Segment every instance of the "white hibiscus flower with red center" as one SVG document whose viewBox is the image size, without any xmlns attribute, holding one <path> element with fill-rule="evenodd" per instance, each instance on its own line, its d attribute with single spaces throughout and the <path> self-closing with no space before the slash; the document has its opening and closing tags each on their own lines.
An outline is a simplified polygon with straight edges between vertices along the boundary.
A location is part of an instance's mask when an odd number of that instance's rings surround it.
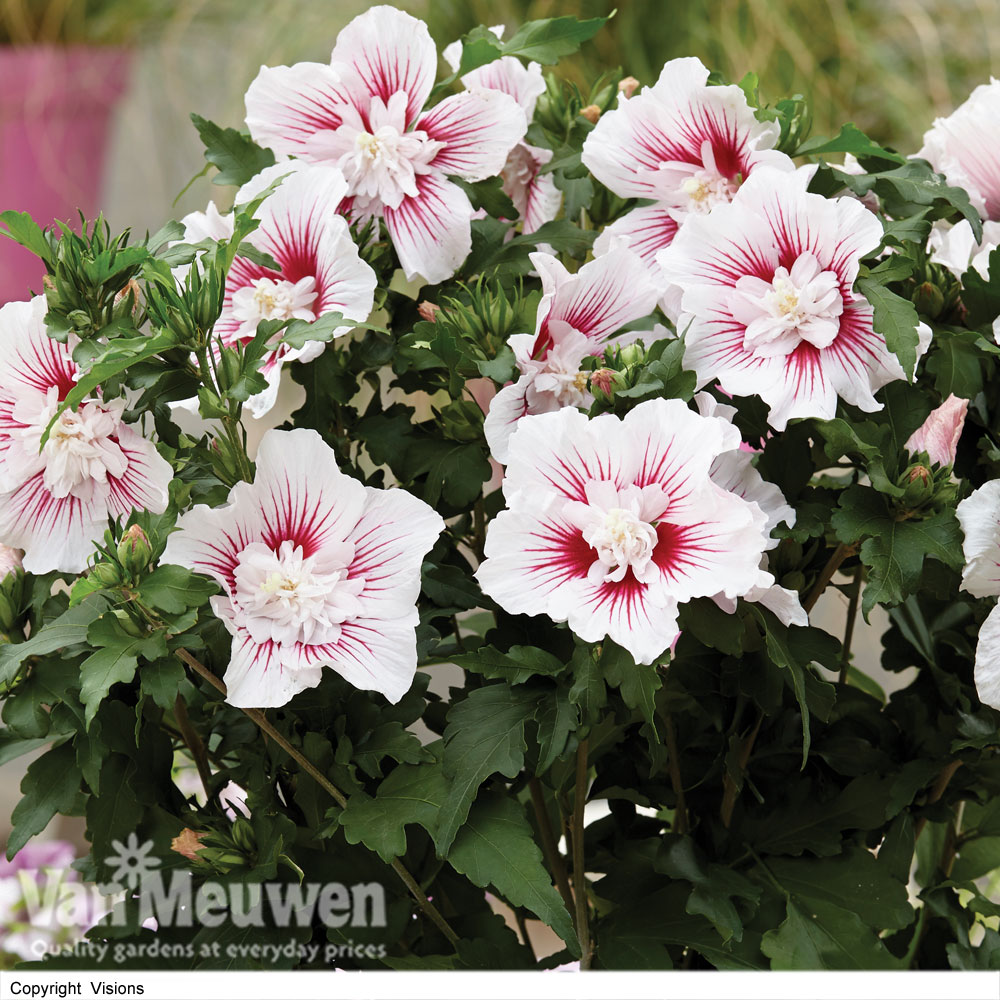
<svg viewBox="0 0 1000 1000">
<path fill-rule="evenodd" d="M 771 579 L 758 568 L 766 545 L 766 517 L 759 506 L 717 486 L 710 477 L 711 465 L 721 455 L 739 447 L 739 432 L 724 419 L 700 417 L 679 400 L 655 400 L 640 404 L 622 420 L 608 413 L 590 420 L 573 407 L 524 419 L 513 436 L 503 488 L 508 507 L 490 524 L 485 545 L 486 558 L 476 573 L 484 592 L 511 614 L 545 614 L 590 643 L 609 636 L 642 663 L 651 663 L 667 650 L 678 634 L 678 605 L 696 597 L 720 594 L 734 599 Z"/>
<path fill-rule="evenodd" d="M 977 598 L 1000 596 L 1000 480 L 993 480 L 986 483 L 958 504 L 956 513 L 964 534 L 963 549 L 966 564 L 963 571 L 961 588 Z M 976 686 L 980 701 L 1000 711 L 1000 605 L 993 608 L 979 629 L 974 672 Z"/>
<path fill-rule="evenodd" d="M 168 487 L 174 472 L 153 445 L 123 420 L 124 401 L 93 398 L 62 412 L 43 447 L 40 440 L 62 402 L 75 385 L 80 371 L 72 359 L 72 344 L 61 344 L 48 336 L 45 328 L 46 300 L 41 295 L 28 302 L 11 302 L 0 308 L 0 544 L 24 550 L 23 565 L 27 571 L 40 574 L 55 571 L 84 572 L 97 540 L 102 540 L 109 519 L 127 515 L 136 509 L 162 513 L 168 504 Z"/>
<path fill-rule="evenodd" d="M 644 264 L 619 240 L 609 252 L 590 261 L 572 275 L 552 254 L 537 252 L 529 256 L 542 281 L 543 296 L 538 307 L 535 334 L 516 334 L 508 339 L 520 373 L 518 380 L 500 391 L 491 401 L 483 429 L 492 454 L 499 462 L 506 462 L 510 437 L 522 416 L 553 411 L 565 406 L 589 407 L 594 401 L 587 388 L 587 372 L 580 370 L 584 357 L 600 354 L 608 342 L 627 343 L 634 335 L 616 336 L 623 326 L 653 312 L 659 291 Z"/>
<path fill-rule="evenodd" d="M 254 483 L 237 483 L 223 507 L 197 506 L 178 520 L 178 531 L 170 537 L 162 560 L 214 577 L 225 592 L 212 598 L 212 608 L 233 636 L 231 659 L 225 678 L 230 703 L 239 707 L 273 707 L 285 704 L 299 691 L 318 685 L 324 667 L 330 667 L 359 689 L 378 691 L 396 703 L 411 686 L 417 663 L 415 632 L 421 563 L 445 524 L 430 506 L 401 489 L 381 490 L 368 487 L 339 471 L 333 452 L 312 429 L 268 432 L 261 441 Z"/>
<path fill-rule="evenodd" d="M 1000 220 L 1000 164 L 992 147 L 991 139 L 1000 128 L 1000 81 L 991 78 L 990 83 L 976 87 L 966 101 L 947 117 L 935 119 L 932 127 L 924 135 L 924 144 L 917 156 L 929 161 L 936 171 L 943 173 L 949 184 L 963 188 L 969 194 L 971 202 L 985 219 Z"/>
<path fill-rule="evenodd" d="M 371 267 L 361 259 L 346 221 L 336 210 L 348 187 L 341 173 L 337 169 L 290 162 L 269 167 L 237 192 L 237 205 L 250 202 L 277 181 L 278 185 L 255 212 L 260 224 L 245 241 L 271 256 L 279 266 L 278 271 L 245 257 L 236 257 L 227 275 L 223 310 L 213 330 L 221 345 L 230 346 L 251 341 L 261 320 L 302 320 L 310 323 L 328 313 L 338 312 L 349 319 L 366 320 L 372 309 L 377 278 Z M 294 349 L 279 343 L 266 357 L 261 369 L 268 387 L 248 400 L 247 408 L 258 418 L 274 407 L 283 363 L 297 360 L 305 363 L 321 354 L 326 344 L 316 341 Z M 203 239 L 230 239 L 233 232 L 233 215 L 222 216 L 212 204 L 205 213 L 196 212 L 185 217 L 185 239 L 191 243 Z M 336 331 L 336 335 L 350 330 L 346 326 Z"/>
<path fill-rule="evenodd" d="M 901 365 L 872 327 L 872 306 L 852 291 L 862 256 L 878 247 L 883 229 L 877 217 L 852 198 L 827 199 L 807 192 L 809 169 L 790 174 L 761 168 L 742 186 L 734 201 L 705 216 L 689 216 L 673 243 L 657 256 L 668 280 L 682 292 L 678 329 L 685 335 L 685 367 L 696 372 L 701 386 L 715 379 L 731 396 L 759 395 L 770 406 L 769 424 L 782 431 L 790 418 L 803 417 L 833 418 L 839 397 L 866 411 L 882 409 L 872 394 L 888 382 L 905 377 Z"/>
<path fill-rule="evenodd" d="M 600 182 L 622 198 L 651 199 L 655 204 L 637 208 L 604 230 L 597 246 L 618 235 L 629 238 L 631 247 L 647 262 L 655 260 L 656 253 L 671 242 L 681 222 L 689 215 L 706 213 L 719 204 L 728 203 L 753 170 L 764 165 L 790 171 L 795 167 L 788 156 L 772 148 L 780 137 L 777 123 L 758 123 L 743 91 L 737 86 L 708 86 L 709 70 L 695 57 L 667 61 L 656 84 L 629 98 L 620 95 L 618 107 L 602 116 L 584 143 L 583 162 Z"/>
<path fill-rule="evenodd" d="M 545 223 L 555 219 L 561 207 L 562 197 L 552 174 L 541 174 L 541 169 L 552 160 L 553 151 L 521 141 L 511 151 L 501 173 L 503 191 L 510 197 L 522 222 L 523 233 L 533 232 Z M 513 97 L 524 112 L 528 123 L 532 122 L 538 98 L 546 89 L 540 65 L 532 60 L 526 67 L 517 57 L 505 56 L 462 75 L 461 81 L 467 90 L 495 90 Z M 461 42 L 454 42 L 443 49 L 443 56 L 454 72 L 458 70 L 462 52 Z M 498 38 L 502 37 L 505 27 L 497 26 L 490 29 Z"/>
<path fill-rule="evenodd" d="M 341 168 L 348 182 L 347 199 L 340 209 L 355 218 L 382 218 L 408 280 L 418 275 L 435 284 L 450 277 L 470 252 L 472 207 L 464 191 L 447 178 L 452 174 L 472 182 L 498 175 L 528 126 L 525 115 L 514 99 L 493 89 L 452 95 L 423 112 L 434 83 L 439 56 L 424 23 L 389 6 L 376 6 L 353 20 L 339 33 L 330 64 L 308 63 L 262 69 L 246 94 L 246 121 L 253 139 L 278 153 Z"/>
</svg>

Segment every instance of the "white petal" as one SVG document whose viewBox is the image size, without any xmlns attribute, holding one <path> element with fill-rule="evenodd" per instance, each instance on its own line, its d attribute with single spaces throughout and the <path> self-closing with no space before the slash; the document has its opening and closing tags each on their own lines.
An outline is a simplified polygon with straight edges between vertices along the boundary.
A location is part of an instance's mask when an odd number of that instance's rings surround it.
<svg viewBox="0 0 1000 1000">
<path fill-rule="evenodd" d="M 342 123 L 342 110 L 348 99 L 337 71 L 328 65 L 303 61 L 292 66 L 262 67 L 246 94 L 246 122 L 252 138 L 258 143 L 280 154 L 297 156 L 308 160 L 318 158 L 311 152 L 317 134 L 336 130 Z"/>
<path fill-rule="evenodd" d="M 490 402 L 484 423 L 484 432 L 489 449 L 493 457 L 502 464 L 507 464 L 510 438 L 517 426 L 518 421 L 529 412 L 526 396 L 527 390 L 532 381 L 532 375 L 522 375 L 517 382 L 502 388 Z"/>
<path fill-rule="evenodd" d="M 107 507 L 100 495 L 85 503 L 73 497 L 56 499 L 44 485 L 42 473 L 38 473 L 18 488 L 0 496 L 0 543 L 24 550 L 23 566 L 27 572 L 41 574 L 56 570 L 77 573 L 84 571 L 94 551 L 94 541 L 102 539 L 107 526 Z"/>
<path fill-rule="evenodd" d="M 411 618 L 419 594 L 422 562 L 445 526 L 443 519 L 428 504 L 402 489 L 385 490 L 366 488 L 366 502 L 361 516 L 347 538 L 355 545 L 355 554 L 349 570 L 350 578 L 363 578 L 366 584 L 358 597 L 362 607 L 361 617 L 373 619 Z"/>
<path fill-rule="evenodd" d="M 508 154 L 523 137 L 528 125 L 524 113 L 513 98 L 498 91 L 484 90 L 465 92 L 447 97 L 424 114 L 416 127 L 425 130 L 430 138 L 445 144 L 432 162 L 433 167 L 449 175 L 458 175 L 467 180 L 476 181 L 498 175 L 504 167 Z"/>
<path fill-rule="evenodd" d="M 769 537 L 774 527 L 783 522 L 790 527 L 794 526 L 796 514 L 793 508 L 788 505 L 780 488 L 764 479 L 753 465 L 753 455 L 747 452 L 739 450 L 721 454 L 712 464 L 710 472 L 712 481 L 722 488 L 758 505 L 767 517 L 765 530 L 768 537 L 767 549 L 778 545 L 778 540 Z"/>
<path fill-rule="evenodd" d="M 990 480 L 957 505 L 956 514 L 964 533 L 963 548 L 966 563 L 962 579 L 962 588 L 977 598 L 1000 595 L 1000 480 Z"/>
<path fill-rule="evenodd" d="M 367 113 L 370 103 L 364 98 L 379 97 L 386 105 L 394 93 L 401 91 L 407 95 L 407 125 L 415 120 L 433 88 L 438 60 L 436 48 L 425 23 L 404 12 L 390 6 L 377 6 L 354 18 L 339 34 L 330 61 L 343 75 L 345 84 L 351 91 L 355 102 L 363 113 Z"/>
<path fill-rule="evenodd" d="M 539 64 L 533 61 L 526 66 L 518 59 L 508 55 L 469 72 L 462 77 L 462 83 L 468 89 L 488 89 L 500 91 L 515 99 L 524 112 L 529 122 L 533 116 L 538 97 L 545 92 L 546 87 Z"/>
<path fill-rule="evenodd" d="M 404 198 L 398 209 L 384 208 L 384 220 L 406 276 L 411 282 L 418 275 L 431 284 L 439 283 L 452 276 L 471 251 L 471 220 L 474 211 L 465 193 L 454 184 L 434 174 L 418 175 L 419 196 Z"/>
<path fill-rule="evenodd" d="M 1000 605 L 994 607 L 981 626 L 979 631 L 974 673 L 977 692 L 981 702 L 1000 711 Z"/>
</svg>

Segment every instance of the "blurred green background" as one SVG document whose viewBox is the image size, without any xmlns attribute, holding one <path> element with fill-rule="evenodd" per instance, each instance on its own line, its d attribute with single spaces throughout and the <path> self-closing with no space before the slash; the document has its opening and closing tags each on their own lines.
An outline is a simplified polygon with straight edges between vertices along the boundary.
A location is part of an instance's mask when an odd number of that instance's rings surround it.
<svg viewBox="0 0 1000 1000">
<path fill-rule="evenodd" d="M 916 150 L 935 115 L 949 112 L 974 86 L 1000 70 L 1000 0 L 702 0 L 619 0 L 404 0 L 399 5 L 426 19 L 440 46 L 480 23 L 513 26 L 526 19 L 564 14 L 594 16 L 618 7 L 618 14 L 597 38 L 563 68 L 581 84 L 618 65 L 645 84 L 654 81 L 665 59 L 692 54 L 733 80 L 752 69 L 760 75 L 762 97 L 769 102 L 797 91 L 812 97 L 815 133 L 828 133 L 850 119 L 878 139 L 909 153 Z M 204 178 L 195 182 L 172 210 L 173 199 L 203 164 L 197 137 L 187 118 L 190 111 L 239 128 L 243 119 L 242 95 L 261 65 L 327 59 L 339 28 L 370 4 L 347 0 L 0 0 L 0 41 L 23 42 L 33 34 L 51 41 L 131 41 L 138 49 L 131 87 L 118 116 L 103 200 L 115 225 L 158 228 L 164 217 L 202 207 L 217 190 Z"/>
</svg>

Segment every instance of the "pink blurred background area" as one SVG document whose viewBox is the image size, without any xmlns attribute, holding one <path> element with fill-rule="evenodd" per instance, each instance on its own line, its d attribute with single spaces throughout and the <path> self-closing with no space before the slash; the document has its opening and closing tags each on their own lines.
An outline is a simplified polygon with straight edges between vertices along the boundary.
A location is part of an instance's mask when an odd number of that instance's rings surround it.
<svg viewBox="0 0 1000 1000">
<path fill-rule="evenodd" d="M 130 54 L 119 48 L 81 45 L 8 47 L 0 49 L 0 211 L 28 212 L 43 227 L 58 219 L 79 226 L 79 211 L 91 219 L 96 212 L 113 112 L 128 83 Z M 45 267 L 34 255 L 5 237 L 0 240 L 0 302 L 23 299 L 28 289 L 40 293 Z"/>
</svg>

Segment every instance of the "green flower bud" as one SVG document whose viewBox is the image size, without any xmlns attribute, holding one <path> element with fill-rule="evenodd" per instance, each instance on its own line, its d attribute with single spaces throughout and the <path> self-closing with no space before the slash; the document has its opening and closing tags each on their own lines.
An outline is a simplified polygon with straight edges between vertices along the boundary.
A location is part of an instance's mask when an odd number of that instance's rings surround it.
<svg viewBox="0 0 1000 1000">
<path fill-rule="evenodd" d="M 120 570 L 118 566 L 110 562 L 100 562 L 93 566 L 88 573 L 88 578 L 99 585 L 103 588 L 113 588 L 119 586 L 122 582 Z"/>
<path fill-rule="evenodd" d="M 942 291 L 935 285 L 930 282 L 924 282 L 916 287 L 911 297 L 912 302 L 920 313 L 932 319 L 937 318 L 942 312 L 945 301 Z"/>
<path fill-rule="evenodd" d="M 152 548 L 148 537 L 139 525 L 133 524 L 125 532 L 117 547 L 117 556 L 124 570 L 134 577 L 148 566 L 152 556 Z"/>
</svg>

